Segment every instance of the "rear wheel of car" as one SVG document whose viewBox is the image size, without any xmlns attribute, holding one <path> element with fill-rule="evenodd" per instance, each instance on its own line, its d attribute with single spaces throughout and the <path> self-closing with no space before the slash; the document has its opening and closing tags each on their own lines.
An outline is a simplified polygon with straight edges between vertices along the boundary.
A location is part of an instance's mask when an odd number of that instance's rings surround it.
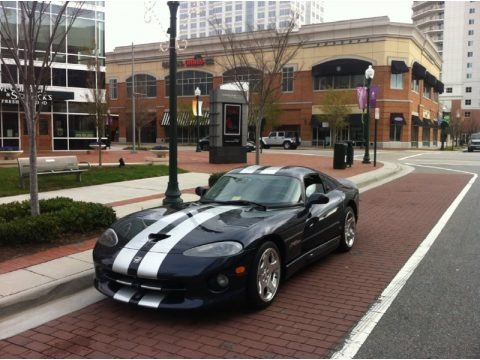
<svg viewBox="0 0 480 360">
<path fill-rule="evenodd" d="M 281 271 L 281 257 L 277 246 L 272 241 L 267 241 L 261 245 L 256 254 L 253 262 L 251 274 L 250 272 L 247 291 L 248 301 L 250 306 L 255 309 L 261 309 L 270 305 L 274 300 L 280 285 Z"/>
<path fill-rule="evenodd" d="M 207 144 L 202 144 L 201 147 L 202 150 L 205 151 L 209 150 L 209 145 Z"/>
<path fill-rule="evenodd" d="M 292 146 L 293 145 L 289 142 L 287 141 L 286 140 L 283 144 L 284 149 L 290 149 Z"/>
<path fill-rule="evenodd" d="M 339 246 L 339 250 L 345 252 L 349 251 L 353 246 L 355 241 L 356 233 L 356 219 L 354 211 L 351 207 L 347 207 L 345 211 L 344 218 L 343 233 L 342 231 L 341 241 Z"/>
</svg>

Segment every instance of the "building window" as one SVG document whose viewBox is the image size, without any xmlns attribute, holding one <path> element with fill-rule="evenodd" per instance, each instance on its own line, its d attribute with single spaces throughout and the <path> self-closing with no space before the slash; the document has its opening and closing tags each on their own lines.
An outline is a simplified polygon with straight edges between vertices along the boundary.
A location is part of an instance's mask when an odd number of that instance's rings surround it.
<svg viewBox="0 0 480 360">
<path fill-rule="evenodd" d="M 253 68 L 245 67 L 240 67 L 226 71 L 223 75 L 223 83 L 237 83 L 241 81 L 247 82 L 249 83 L 249 87 L 254 93 L 256 90 L 256 88 L 262 79 L 262 72 Z"/>
<path fill-rule="evenodd" d="M 474 35 L 474 30 L 468 30 L 468 35 Z"/>
<path fill-rule="evenodd" d="M 469 25 L 473 25 L 474 23 L 474 19 L 469 19 Z"/>
<path fill-rule="evenodd" d="M 282 91 L 285 92 L 292 92 L 293 90 L 294 69 L 295 68 L 291 66 L 287 66 L 282 69 Z"/>
<path fill-rule="evenodd" d="M 364 74 L 360 75 L 340 75 L 318 76 L 314 77 L 314 90 L 326 90 L 330 88 L 335 89 L 352 89 L 364 85 Z"/>
<path fill-rule="evenodd" d="M 471 63 L 467 63 L 466 67 L 468 68 L 472 68 L 473 66 L 473 64 Z"/>
<path fill-rule="evenodd" d="M 473 57 L 473 52 L 467 52 L 467 57 Z"/>
<path fill-rule="evenodd" d="M 470 8 L 469 11 L 470 15 L 471 14 L 475 13 L 475 8 Z"/>
<path fill-rule="evenodd" d="M 471 99 L 466 99 L 465 101 L 465 105 L 471 105 Z"/>
<path fill-rule="evenodd" d="M 109 88 L 110 94 L 109 92 L 110 99 L 117 99 L 118 97 L 118 84 L 117 79 L 110 79 L 109 84 Z"/>
<path fill-rule="evenodd" d="M 430 98 L 431 96 L 431 86 L 426 84 L 424 84 L 424 88 L 423 95 L 425 98 Z"/>
<path fill-rule="evenodd" d="M 473 46 L 473 40 L 469 40 L 467 43 L 468 46 Z"/>
<path fill-rule="evenodd" d="M 430 128 L 425 126 L 423 126 L 422 131 L 422 142 L 424 146 L 429 146 L 430 140 Z"/>
<path fill-rule="evenodd" d="M 390 126 L 390 141 L 401 141 L 402 126 L 404 126 L 400 123 L 401 124 L 392 123 Z"/>
<path fill-rule="evenodd" d="M 209 94 L 213 86 L 213 77 L 211 74 L 201 71 L 192 71 L 187 71 L 177 72 L 177 85 L 176 87 L 178 96 L 194 96 L 194 92 L 196 87 L 200 89 L 202 94 Z M 169 75 L 165 79 L 165 93 L 168 94 L 169 92 Z"/>
<path fill-rule="evenodd" d="M 472 78 L 472 74 L 471 73 L 467 73 L 466 76 L 467 79 L 471 79 Z"/>
<path fill-rule="evenodd" d="M 470 118 L 471 116 L 471 112 L 470 111 L 466 111 L 465 113 L 464 111 L 464 117 L 466 118 Z"/>
<path fill-rule="evenodd" d="M 465 92 L 467 93 L 471 93 L 472 91 L 472 87 L 466 87 Z"/>
<path fill-rule="evenodd" d="M 391 74 L 390 88 L 393 89 L 403 89 L 403 73 L 399 73 L 401 74 Z"/>
<path fill-rule="evenodd" d="M 446 93 L 452 93 L 452 88 L 451 87 L 447 87 L 446 89 Z"/>
<path fill-rule="evenodd" d="M 419 92 L 419 80 L 414 78 L 412 78 L 411 85 L 411 90 L 416 91 L 414 92 Z"/>
<path fill-rule="evenodd" d="M 152 97 L 156 97 L 156 78 L 150 75 L 144 74 L 138 74 L 134 76 L 135 81 L 134 86 L 135 84 L 135 96 Z M 127 97 L 132 97 L 132 77 L 128 77 L 126 81 L 127 87 Z"/>
</svg>

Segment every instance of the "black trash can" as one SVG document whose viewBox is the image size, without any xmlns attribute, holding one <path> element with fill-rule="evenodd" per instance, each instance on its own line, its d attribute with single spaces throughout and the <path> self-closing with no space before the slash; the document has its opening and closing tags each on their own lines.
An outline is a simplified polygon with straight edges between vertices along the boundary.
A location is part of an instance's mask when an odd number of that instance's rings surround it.
<svg viewBox="0 0 480 360">
<path fill-rule="evenodd" d="M 346 155 L 346 162 L 347 166 L 351 167 L 353 165 L 354 153 L 353 141 L 346 141 L 347 146 Z"/>
<path fill-rule="evenodd" d="M 347 167 L 346 166 L 347 144 L 343 143 L 335 143 L 334 147 L 333 162 L 333 168 L 336 169 L 344 169 Z"/>
</svg>

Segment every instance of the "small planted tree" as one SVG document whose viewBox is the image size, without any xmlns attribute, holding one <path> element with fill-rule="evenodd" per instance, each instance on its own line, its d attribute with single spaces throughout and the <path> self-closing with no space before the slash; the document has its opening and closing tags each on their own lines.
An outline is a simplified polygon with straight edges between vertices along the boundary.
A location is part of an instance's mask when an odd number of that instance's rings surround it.
<svg viewBox="0 0 480 360">
<path fill-rule="evenodd" d="M 230 29 L 223 27 L 219 19 L 213 19 L 209 22 L 215 29 L 221 45 L 226 55 L 219 64 L 228 76 L 224 76 L 224 81 L 237 84 L 248 104 L 250 116 L 255 120 L 256 164 L 260 164 L 260 141 L 262 121 L 265 119 L 268 107 L 273 108 L 281 93 L 283 68 L 292 61 L 303 44 L 300 38 L 292 39 L 292 34 L 296 29 L 296 14 L 292 14 L 291 20 L 279 29 L 272 25 L 268 30 L 252 31 L 235 35 Z M 248 88 L 244 87 L 245 83 L 249 84 Z"/>
<path fill-rule="evenodd" d="M 0 59 L 3 66 L 2 79 L 8 81 L 13 91 L 20 95 L 19 101 L 25 116 L 29 143 L 30 177 L 30 205 L 32 217 L 40 214 L 38 191 L 37 162 L 37 126 L 46 92 L 46 88 L 50 81 L 50 69 L 59 50 L 65 47 L 66 37 L 83 5 L 83 2 L 75 2 L 71 5 L 67 2 L 56 5 L 55 11 L 50 12 L 50 2 L 26 1 L 16 1 L 17 9 L 7 7 L 13 2 L 1 2 L 0 17 L 0 36 L 3 49 L 0 53 Z"/>
<path fill-rule="evenodd" d="M 351 111 L 349 104 L 353 104 L 352 94 L 346 91 L 340 91 L 329 89 L 325 93 L 320 108 L 325 117 L 325 121 L 328 122 L 331 132 L 332 140 L 331 144 L 334 145 L 338 139 L 338 135 L 347 125 L 346 120 Z"/>
</svg>

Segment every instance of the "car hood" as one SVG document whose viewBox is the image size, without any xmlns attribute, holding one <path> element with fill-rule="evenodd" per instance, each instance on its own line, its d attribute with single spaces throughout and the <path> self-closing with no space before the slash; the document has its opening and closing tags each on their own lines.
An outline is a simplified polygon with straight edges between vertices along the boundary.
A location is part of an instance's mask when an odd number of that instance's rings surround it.
<svg viewBox="0 0 480 360">
<path fill-rule="evenodd" d="M 137 251 L 141 250 L 150 252 L 163 253 L 179 253 L 196 246 L 219 241 L 232 240 L 241 242 L 245 245 L 245 236 L 258 224 L 266 221 L 279 214 L 279 210 L 260 210 L 250 206 L 224 205 L 193 203 L 180 210 L 173 209 L 166 207 L 157 208 L 136 213 L 122 219 L 112 226 L 120 240 L 120 245 L 124 248 Z"/>
</svg>

